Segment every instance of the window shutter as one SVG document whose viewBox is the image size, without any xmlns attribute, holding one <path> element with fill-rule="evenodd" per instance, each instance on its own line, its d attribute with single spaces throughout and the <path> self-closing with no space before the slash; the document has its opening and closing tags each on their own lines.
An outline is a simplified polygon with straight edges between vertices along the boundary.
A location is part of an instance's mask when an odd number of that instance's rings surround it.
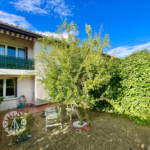
<svg viewBox="0 0 150 150">
<path fill-rule="evenodd" d="M 15 78 L 15 97 L 17 97 L 17 78 Z"/>
<path fill-rule="evenodd" d="M 28 56 L 28 48 L 26 46 L 25 53 L 26 57 L 25 57 L 27 60 Z"/>
</svg>

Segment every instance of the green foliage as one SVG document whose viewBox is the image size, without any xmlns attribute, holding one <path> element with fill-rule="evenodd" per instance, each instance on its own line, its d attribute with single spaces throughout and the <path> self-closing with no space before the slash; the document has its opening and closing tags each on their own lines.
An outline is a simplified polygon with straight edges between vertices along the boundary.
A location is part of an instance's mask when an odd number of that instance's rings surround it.
<svg viewBox="0 0 150 150">
<path fill-rule="evenodd" d="M 32 114 L 25 113 L 23 116 L 27 121 L 28 122 L 34 121 L 35 120 L 35 116 L 34 118 Z"/>
<path fill-rule="evenodd" d="M 29 126 L 26 126 L 25 130 L 17 135 L 13 135 L 14 140 L 16 140 L 21 137 L 25 135 L 30 133 Z"/>
<path fill-rule="evenodd" d="M 26 113 L 24 114 L 17 119 L 16 118 L 17 123 L 19 123 L 20 124 L 20 128 L 21 128 L 21 122 L 22 118 L 21 117 L 25 118 L 27 120 L 27 124 L 30 122 L 34 121 L 35 119 L 36 118 L 32 116 L 34 115 Z M 25 135 L 30 133 L 29 125 L 27 125 L 26 126 L 25 130 L 17 135 L 13 135 L 13 138 L 16 140 L 21 137 Z"/>
<path fill-rule="evenodd" d="M 0 105 L 4 99 L 4 97 L 0 97 Z"/>
<path fill-rule="evenodd" d="M 106 84 L 107 88 L 103 94 L 102 95 L 104 101 L 104 99 L 108 102 L 113 106 L 114 112 L 116 112 L 120 114 L 123 114 L 123 116 L 135 121 L 139 124 L 146 125 L 150 125 L 150 73 L 150 55 L 146 49 L 143 49 L 145 50 L 135 52 L 126 58 L 117 60 L 113 68 L 114 76 L 110 81 L 108 85 L 107 86 Z"/>
<path fill-rule="evenodd" d="M 4 99 L 4 97 L 0 97 L 0 105 Z M 0 113 L 1 115 L 1 110 Z"/>
<path fill-rule="evenodd" d="M 91 97 L 87 95 L 91 90 L 95 90 L 101 87 L 109 82 L 111 77 L 110 71 L 109 71 L 113 63 L 114 57 L 108 58 L 107 55 L 103 55 L 103 50 L 109 48 L 109 40 L 108 35 L 105 35 L 104 39 L 101 39 L 101 35 L 102 27 L 100 30 L 99 34 L 95 33 L 95 37 L 92 37 L 92 30 L 90 25 L 86 25 L 85 30 L 88 36 L 88 39 L 85 39 L 79 47 L 80 40 L 77 36 L 77 29 L 78 29 L 77 25 L 72 22 L 68 25 L 65 19 L 59 27 L 57 33 L 60 37 L 58 38 L 51 36 L 42 38 L 42 47 L 40 52 L 36 55 L 38 60 L 42 63 L 35 64 L 36 71 L 36 75 L 40 76 L 39 83 L 43 84 L 46 91 L 48 97 L 47 101 L 55 103 L 63 101 L 63 104 L 67 104 L 75 102 L 83 109 L 79 109 L 81 110 L 85 109 L 84 102 L 92 104 L 98 99 L 90 99 Z M 66 39 L 61 35 L 65 30 L 68 34 L 68 38 Z M 53 48 L 48 52 L 46 47 L 49 43 Z M 80 113 L 82 121 L 82 111 Z"/>
</svg>

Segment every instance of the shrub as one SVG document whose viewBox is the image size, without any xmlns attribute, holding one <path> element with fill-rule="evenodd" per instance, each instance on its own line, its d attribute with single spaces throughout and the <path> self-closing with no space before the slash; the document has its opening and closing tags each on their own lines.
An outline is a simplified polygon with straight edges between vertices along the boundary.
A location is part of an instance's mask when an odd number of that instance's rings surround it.
<svg viewBox="0 0 150 150">
<path fill-rule="evenodd" d="M 131 120 L 135 120 L 138 124 L 149 125 L 150 125 L 150 55 L 146 49 L 143 49 L 145 50 L 135 52 L 129 56 L 124 58 L 125 59 L 119 59 L 114 66 L 112 73 L 114 74 L 109 83 L 106 85 L 105 90 L 101 95 L 101 99 L 106 101 L 110 103 L 113 107 L 114 111 L 114 116 L 117 114 L 123 114 L 123 116 L 127 117 Z"/>
<path fill-rule="evenodd" d="M 0 97 L 0 105 L 4 99 L 4 97 Z M 1 115 L 1 110 L 0 113 Z"/>
<path fill-rule="evenodd" d="M 52 36 L 46 37 L 46 36 L 42 38 L 42 44 L 41 51 L 36 55 L 40 63 L 35 64 L 36 69 L 37 67 L 36 74 L 38 76 L 40 76 L 39 83 L 43 83 L 47 96 L 47 102 L 52 102 L 54 103 L 63 102 L 63 104 L 68 104 L 76 102 L 79 106 L 80 118 L 80 124 L 83 124 L 83 113 L 89 122 L 88 116 L 86 112 L 84 103 L 88 101 L 89 97 L 87 96 L 90 90 L 93 90 L 100 86 L 107 83 L 111 77 L 108 71 L 112 65 L 113 61 L 113 55 L 110 59 L 108 55 L 103 55 L 103 50 L 106 50 L 109 46 L 109 39 L 107 33 L 102 40 L 101 36 L 102 28 L 101 28 L 99 34 L 95 33 L 95 36 L 93 36 L 91 26 L 86 24 L 85 28 L 88 38 L 82 41 L 80 48 L 79 46 L 80 40 L 77 35 L 77 25 L 72 22 L 68 25 L 65 19 L 58 29 L 58 32 L 60 39 L 57 39 Z M 67 31 L 69 37 L 66 39 L 62 36 L 62 32 Z M 49 42 L 52 46 L 52 50 L 47 51 L 46 47 Z M 93 98 L 93 102 L 95 101 Z"/>
<path fill-rule="evenodd" d="M 4 99 L 4 97 L 0 97 L 0 105 Z"/>
<path fill-rule="evenodd" d="M 28 123 L 34 120 L 36 118 L 34 117 L 33 116 L 33 115 L 26 113 L 24 114 L 22 115 L 24 116 L 20 116 L 17 120 L 16 118 L 17 123 L 19 123 L 20 124 L 20 128 L 21 128 L 21 117 L 25 118 L 27 120 L 27 124 Z M 21 137 L 25 135 L 30 133 L 29 125 L 26 125 L 26 129 L 22 132 L 17 135 L 13 135 L 13 138 L 16 140 Z"/>
</svg>

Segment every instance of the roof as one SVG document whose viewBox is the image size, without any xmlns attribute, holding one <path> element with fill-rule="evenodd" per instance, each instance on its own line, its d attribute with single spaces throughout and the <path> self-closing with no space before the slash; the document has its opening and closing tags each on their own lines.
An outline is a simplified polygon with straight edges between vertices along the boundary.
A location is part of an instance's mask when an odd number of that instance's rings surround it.
<svg viewBox="0 0 150 150">
<path fill-rule="evenodd" d="M 30 31 L 26 29 L 21 28 L 17 26 L 15 26 L 11 24 L 5 23 L 1 21 L 0 22 L 0 29 L 7 30 L 11 31 L 12 32 L 25 35 L 25 36 L 29 36 L 33 38 L 41 38 L 43 35 Z"/>
</svg>

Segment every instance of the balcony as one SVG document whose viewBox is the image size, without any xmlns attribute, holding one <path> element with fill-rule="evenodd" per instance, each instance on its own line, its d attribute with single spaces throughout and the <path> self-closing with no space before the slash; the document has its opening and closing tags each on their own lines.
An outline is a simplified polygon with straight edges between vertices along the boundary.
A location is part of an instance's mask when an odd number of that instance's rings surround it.
<svg viewBox="0 0 150 150">
<path fill-rule="evenodd" d="M 4 56 L 0 55 L 0 69 L 13 69 L 28 70 L 34 70 L 34 59 L 26 59 L 15 57 Z"/>
</svg>

